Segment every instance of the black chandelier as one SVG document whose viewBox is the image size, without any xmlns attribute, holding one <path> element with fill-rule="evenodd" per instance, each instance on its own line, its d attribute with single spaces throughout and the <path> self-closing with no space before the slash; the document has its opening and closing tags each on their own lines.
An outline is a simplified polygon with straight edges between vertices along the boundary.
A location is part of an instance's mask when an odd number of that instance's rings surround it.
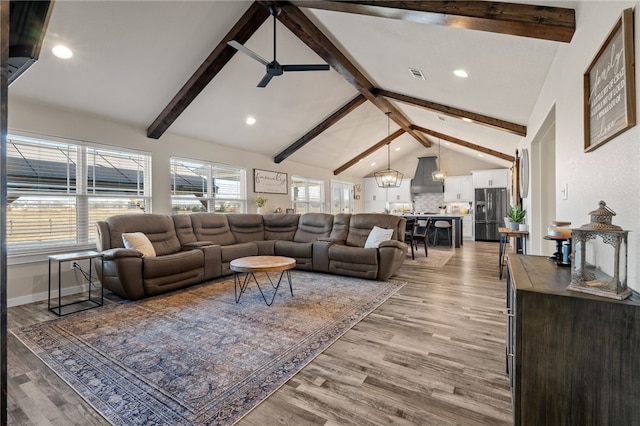
<svg viewBox="0 0 640 426">
<path fill-rule="evenodd" d="M 395 188 L 400 187 L 403 178 L 403 174 L 396 170 L 390 168 L 390 143 L 391 142 L 387 143 L 388 159 L 388 165 L 387 169 L 376 172 L 374 174 L 378 187 L 383 188 Z M 386 112 L 387 117 L 388 137 L 390 134 L 390 112 Z"/>
</svg>

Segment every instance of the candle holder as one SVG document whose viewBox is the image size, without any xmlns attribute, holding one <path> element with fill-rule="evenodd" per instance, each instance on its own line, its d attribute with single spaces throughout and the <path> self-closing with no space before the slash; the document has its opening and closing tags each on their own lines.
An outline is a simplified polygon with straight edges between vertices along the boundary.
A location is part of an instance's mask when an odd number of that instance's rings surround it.
<svg viewBox="0 0 640 426">
<path fill-rule="evenodd" d="M 599 208 L 589 213 L 592 222 L 572 230 L 572 239 L 573 259 L 571 269 L 571 283 L 568 287 L 569 290 L 577 291 L 620 300 L 627 298 L 632 292 L 627 286 L 627 265 L 628 233 L 619 226 L 612 224 L 612 217 L 617 214 L 605 205 L 605 201 L 600 201 Z"/>
</svg>

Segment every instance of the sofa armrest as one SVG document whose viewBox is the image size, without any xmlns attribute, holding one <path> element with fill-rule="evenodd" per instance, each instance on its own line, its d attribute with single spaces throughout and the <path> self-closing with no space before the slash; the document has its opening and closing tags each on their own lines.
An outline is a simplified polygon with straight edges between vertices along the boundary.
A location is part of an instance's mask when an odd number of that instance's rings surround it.
<svg viewBox="0 0 640 426">
<path fill-rule="evenodd" d="M 403 242 L 401 242 L 397 240 L 388 240 L 380 242 L 379 247 L 380 248 L 389 247 L 393 247 L 398 248 L 405 251 L 405 253 L 408 248 L 408 245 Z"/>
<path fill-rule="evenodd" d="M 216 245 L 216 244 L 210 241 L 194 241 L 196 242 L 191 242 L 183 244 L 182 246 L 182 250 L 188 250 L 196 248 L 200 248 L 202 247 Z"/>
<path fill-rule="evenodd" d="M 142 258 L 142 253 L 137 250 L 133 249 L 119 248 L 115 248 L 113 249 L 109 249 L 102 252 L 104 259 L 104 261 L 113 260 L 120 258 L 133 257 Z"/>
<path fill-rule="evenodd" d="M 312 243 L 312 266 L 314 271 L 318 272 L 322 272 L 329 273 L 329 257 L 328 253 L 329 249 L 332 245 L 336 244 L 332 239 L 328 238 L 326 239 L 319 239 Z M 340 242 L 342 240 L 334 240 Z"/>
<path fill-rule="evenodd" d="M 322 242 L 329 242 L 337 244 L 344 244 L 345 242 L 345 240 L 335 238 L 325 237 L 320 237 L 315 241 Z"/>
<path fill-rule="evenodd" d="M 396 273 L 403 263 L 408 250 L 408 245 L 402 242 L 395 240 L 381 242 L 378 249 L 379 259 L 378 280 L 386 280 L 394 274 Z"/>
</svg>

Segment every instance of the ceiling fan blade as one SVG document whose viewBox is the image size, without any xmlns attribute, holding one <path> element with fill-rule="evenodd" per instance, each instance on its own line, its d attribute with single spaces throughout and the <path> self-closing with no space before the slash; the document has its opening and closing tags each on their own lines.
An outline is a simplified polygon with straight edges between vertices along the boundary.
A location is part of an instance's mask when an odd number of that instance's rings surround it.
<svg viewBox="0 0 640 426">
<path fill-rule="evenodd" d="M 329 64 L 302 64 L 298 65 L 282 65 L 283 71 L 326 71 L 330 69 Z"/>
<path fill-rule="evenodd" d="M 267 85 L 273 77 L 273 75 L 267 73 L 258 84 L 257 87 L 265 88 Z"/>
<path fill-rule="evenodd" d="M 232 41 L 227 42 L 228 45 L 245 54 L 251 57 L 266 66 L 269 62 L 267 61 L 263 58 L 247 48 L 243 45 L 234 40 L 230 40 Z"/>
</svg>

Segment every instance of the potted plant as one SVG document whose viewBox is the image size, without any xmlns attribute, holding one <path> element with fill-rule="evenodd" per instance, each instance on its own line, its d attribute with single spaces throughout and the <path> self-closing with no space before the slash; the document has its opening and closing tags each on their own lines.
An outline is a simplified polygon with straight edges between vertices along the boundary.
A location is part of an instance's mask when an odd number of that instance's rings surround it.
<svg viewBox="0 0 640 426">
<path fill-rule="evenodd" d="M 522 207 L 519 203 L 515 207 L 511 206 L 508 213 L 508 216 L 511 220 L 510 226 L 512 230 L 518 230 L 520 224 L 524 221 L 526 214 L 526 209 L 522 209 Z"/>
<path fill-rule="evenodd" d="M 258 214 L 262 214 L 262 210 L 263 208 L 266 204 L 268 200 L 267 198 L 262 195 L 258 195 L 255 199 L 255 201 L 257 208 L 257 212 Z"/>
</svg>

